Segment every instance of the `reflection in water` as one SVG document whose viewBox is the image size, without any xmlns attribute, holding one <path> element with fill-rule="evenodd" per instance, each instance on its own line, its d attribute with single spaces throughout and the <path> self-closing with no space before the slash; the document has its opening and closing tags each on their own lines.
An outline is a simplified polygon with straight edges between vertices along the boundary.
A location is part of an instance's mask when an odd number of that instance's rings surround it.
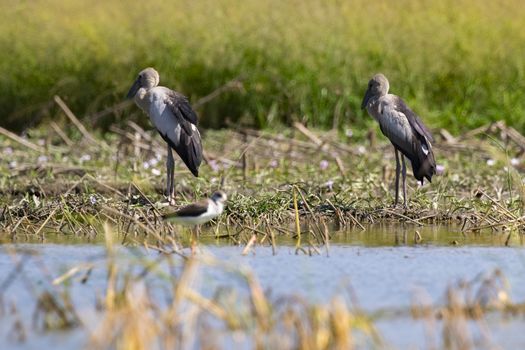
<svg viewBox="0 0 525 350">
<path fill-rule="evenodd" d="M 354 245 L 370 247 L 391 246 L 404 246 L 423 245 L 446 246 L 462 246 L 466 245 L 481 246 L 524 246 L 523 236 L 517 233 L 501 232 L 484 232 L 480 234 L 461 232 L 461 227 L 457 225 L 447 225 L 419 226 L 412 224 L 374 224 L 365 226 L 366 230 L 354 229 L 342 231 L 333 231 L 331 234 L 330 244 Z M 222 245 L 229 245 L 232 243 L 225 239 L 214 239 L 214 231 L 207 231 L 201 238 L 201 242 L 205 244 Z M 295 245 L 296 243 L 291 234 L 290 236 L 277 236 L 277 243 L 281 245 Z M 294 228 L 290 228 L 290 232 L 294 233 Z"/>
<path fill-rule="evenodd" d="M 336 244 L 371 247 L 394 246 L 430 245 L 439 246 L 462 246 L 466 245 L 481 246 L 512 246 L 519 247 L 524 246 L 523 236 L 518 233 L 501 232 L 465 233 L 461 232 L 461 227 L 457 225 L 436 225 L 420 227 L 414 224 L 374 224 L 365 226 L 366 230 L 352 229 L 330 232 L 330 244 Z M 104 237 L 100 236 L 86 240 L 86 238 L 73 235 L 46 233 L 46 243 L 73 244 L 83 244 L 87 243 L 104 244 Z M 202 245 L 225 246 L 234 245 L 237 241 L 229 240 L 223 232 L 219 232 L 221 238 L 216 238 L 216 228 L 203 228 L 199 240 Z M 0 243 L 41 243 L 41 238 L 28 235 L 18 236 L 14 242 L 9 236 L 5 235 L 0 239 Z M 293 246 L 297 243 L 294 237 L 295 228 L 291 226 L 288 229 L 289 235 L 276 235 L 276 244 L 281 245 L 288 245 Z M 303 233 L 304 241 L 308 241 L 307 233 Z M 239 230 L 229 229 L 237 236 Z M 190 231 L 185 229 L 182 236 Z M 247 232 L 250 236 L 252 232 Z"/>
<path fill-rule="evenodd" d="M 493 233 L 485 232 L 482 234 L 476 234 L 472 233 L 464 234 L 459 226 L 455 225 L 439 225 L 419 227 L 413 224 L 375 224 L 367 227 L 366 231 L 358 230 L 353 230 L 346 232 L 336 232 L 334 235 L 334 241 L 342 243 L 356 244 L 367 246 L 388 246 L 411 245 L 421 244 L 426 245 L 430 244 L 443 246 L 460 245 L 499 246 L 503 246 L 507 243 L 513 246 L 523 246 L 522 236 L 518 234 L 511 235 L 510 240 L 507 242 L 509 233 Z"/>
</svg>

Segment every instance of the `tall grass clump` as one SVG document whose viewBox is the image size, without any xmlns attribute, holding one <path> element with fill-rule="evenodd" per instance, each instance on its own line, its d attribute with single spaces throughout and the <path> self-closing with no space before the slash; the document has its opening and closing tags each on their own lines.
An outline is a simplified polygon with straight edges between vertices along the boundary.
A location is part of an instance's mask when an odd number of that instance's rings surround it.
<svg viewBox="0 0 525 350">
<path fill-rule="evenodd" d="M 484 0 L 436 1 L 405 0 L 397 1 L 268 1 L 246 0 L 241 2 L 229 0 L 127 2 L 118 0 L 83 2 L 52 1 L 2 2 L 0 8 L 5 18 L 0 24 L 0 112 L 2 125 L 22 129 L 53 113 L 48 102 L 55 93 L 61 95 L 79 116 L 85 116 L 122 100 L 129 85 L 139 70 L 147 66 L 154 66 L 160 71 L 163 83 L 182 91 L 194 101 L 234 78 L 242 78 L 244 89 L 227 93 L 207 104 L 200 111 L 203 126 L 222 127 L 229 120 L 265 127 L 297 120 L 321 127 L 343 126 L 364 127 L 371 121 L 359 109 L 368 78 L 380 70 L 390 78 L 392 91 L 405 97 L 410 105 L 434 127 L 445 127 L 457 131 L 501 118 L 522 129 L 525 125 L 525 62 L 525 8 L 519 0 L 493 1 Z M 124 117 L 126 113 L 98 119 L 96 125 L 104 125 Z"/>
</svg>

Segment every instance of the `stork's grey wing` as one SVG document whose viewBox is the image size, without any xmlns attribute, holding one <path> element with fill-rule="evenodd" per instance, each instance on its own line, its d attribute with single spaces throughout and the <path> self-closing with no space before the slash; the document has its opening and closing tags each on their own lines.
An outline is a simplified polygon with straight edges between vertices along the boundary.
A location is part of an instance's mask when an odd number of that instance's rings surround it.
<svg viewBox="0 0 525 350">
<path fill-rule="evenodd" d="M 391 102 L 385 105 L 382 111 L 385 115 L 384 120 L 390 121 L 380 128 L 391 141 L 395 147 L 401 151 L 411 161 L 414 175 L 418 180 L 422 181 L 426 177 L 430 182 L 435 170 L 436 166 L 431 143 L 432 138 L 428 130 L 413 111 L 398 97 L 396 96 L 394 103 Z"/>
<path fill-rule="evenodd" d="M 196 125 L 197 125 L 197 116 L 191 107 L 187 98 L 181 94 L 171 90 L 166 95 L 165 100 L 165 104 L 176 119 L 177 123 L 181 126 L 178 144 L 172 141 L 166 140 L 170 145 L 174 149 L 194 175 L 198 177 L 198 169 L 202 161 L 202 146 L 201 137 Z"/>
<path fill-rule="evenodd" d="M 192 124 L 197 125 L 198 123 L 197 115 L 193 110 L 187 98 L 183 95 L 173 90 L 169 90 L 167 94 L 166 103 L 172 112 L 178 117 Z"/>
<path fill-rule="evenodd" d="M 406 104 L 403 99 L 395 95 L 395 109 L 404 114 L 408 120 L 408 121 L 413 129 L 422 136 L 426 137 L 427 141 L 434 142 L 433 137 L 428 129 L 417 115 L 417 114 L 410 109 Z"/>
<path fill-rule="evenodd" d="M 382 102 L 380 110 L 380 122 L 379 124 L 382 132 L 392 143 L 399 150 L 405 155 L 410 154 L 412 150 L 413 136 L 412 128 L 411 127 L 406 116 L 396 108 L 396 105 L 391 101 L 386 100 Z"/>
</svg>

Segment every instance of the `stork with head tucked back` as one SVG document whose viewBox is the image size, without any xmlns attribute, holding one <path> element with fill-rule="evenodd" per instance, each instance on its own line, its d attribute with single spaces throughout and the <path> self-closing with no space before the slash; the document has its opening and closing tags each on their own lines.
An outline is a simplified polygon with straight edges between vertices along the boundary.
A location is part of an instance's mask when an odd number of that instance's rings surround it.
<svg viewBox="0 0 525 350">
<path fill-rule="evenodd" d="M 403 199 L 403 204 L 406 208 L 407 199 L 406 192 L 406 168 L 404 156 L 408 158 L 412 165 L 414 177 L 423 184 L 424 178 L 431 182 L 431 178 L 436 172 L 436 165 L 431 143 L 433 139 L 429 131 L 420 119 L 405 103 L 400 97 L 389 93 L 389 82 L 383 74 L 376 74 L 369 82 L 362 104 L 362 109 L 366 108 L 369 114 L 379 123 L 381 131 L 393 143 L 396 158 L 395 199 L 394 205 L 398 205 L 399 193 L 399 173 L 402 171 Z M 400 166 L 399 151 L 401 155 L 402 170 Z"/>
<path fill-rule="evenodd" d="M 185 96 L 166 87 L 159 86 L 159 75 L 155 69 L 146 67 L 139 75 L 127 94 L 127 98 L 133 98 L 136 104 L 149 116 L 151 121 L 161 136 L 167 142 L 167 176 L 166 193 L 169 203 L 173 205 L 174 197 L 174 161 L 172 149 L 174 149 L 194 176 L 198 177 L 198 170 L 202 160 L 202 146 L 200 134 L 197 128 L 197 116 Z"/>
</svg>

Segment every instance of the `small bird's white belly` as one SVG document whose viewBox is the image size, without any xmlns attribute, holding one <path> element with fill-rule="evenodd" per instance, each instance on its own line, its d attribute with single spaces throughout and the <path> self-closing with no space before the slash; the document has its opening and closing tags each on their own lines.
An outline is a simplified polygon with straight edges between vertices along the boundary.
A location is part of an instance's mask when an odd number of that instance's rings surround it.
<svg viewBox="0 0 525 350">
<path fill-rule="evenodd" d="M 170 221 L 173 221 L 183 225 L 192 226 L 202 224 L 207 222 L 219 216 L 222 212 L 224 207 L 221 203 L 218 204 L 210 203 L 206 212 L 198 216 L 177 216 L 170 219 Z"/>
<path fill-rule="evenodd" d="M 203 224 L 219 216 L 219 213 L 208 213 L 208 212 L 196 217 L 189 216 L 181 217 L 176 217 L 172 219 L 171 220 L 183 225 L 190 226 L 198 225 Z"/>
</svg>

